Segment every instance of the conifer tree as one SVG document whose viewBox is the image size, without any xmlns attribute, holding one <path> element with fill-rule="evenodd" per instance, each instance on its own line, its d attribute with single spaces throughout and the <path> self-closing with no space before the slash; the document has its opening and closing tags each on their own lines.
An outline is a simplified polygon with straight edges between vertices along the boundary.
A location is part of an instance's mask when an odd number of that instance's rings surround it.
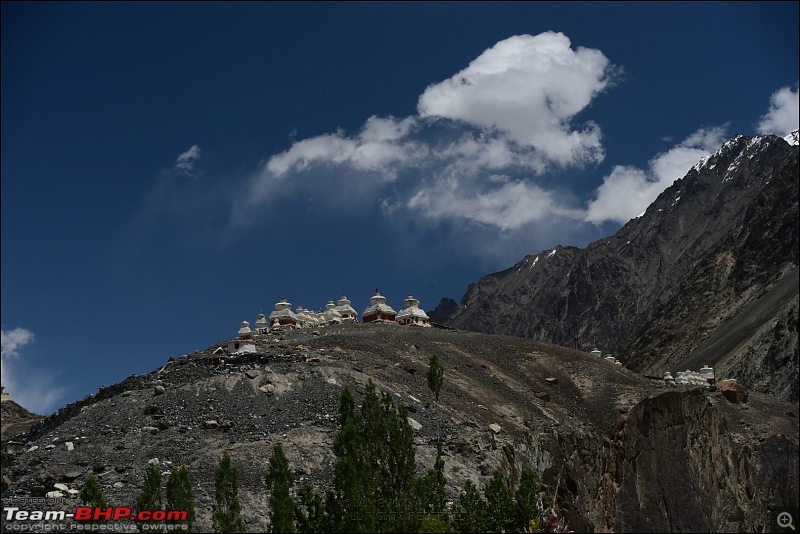
<svg viewBox="0 0 800 534">
<path fill-rule="evenodd" d="M 180 530 L 183 532 L 193 532 L 193 525 L 196 517 L 193 500 L 191 480 L 188 471 L 187 467 L 184 465 L 179 468 L 173 468 L 168 478 L 166 486 L 166 504 L 167 510 L 176 511 L 187 511 L 187 518 L 185 522 L 180 522 L 186 526 Z"/>
<path fill-rule="evenodd" d="M 539 516 L 538 501 L 539 488 L 537 480 L 534 474 L 524 469 L 521 475 L 520 485 L 515 493 L 514 514 L 514 531 L 528 530 L 533 520 L 537 526 L 540 520 Z"/>
<path fill-rule="evenodd" d="M 145 472 L 145 479 L 141 494 L 137 500 L 137 507 L 139 512 L 146 511 L 152 512 L 163 509 L 163 504 L 161 484 L 161 473 L 156 465 L 148 463 Z M 163 532 L 160 522 L 151 520 L 145 521 L 137 521 L 137 527 L 139 531 L 158 532 Z"/>
<path fill-rule="evenodd" d="M 100 489 L 95 476 L 90 474 L 87 478 L 84 486 L 80 493 L 80 498 L 83 504 L 91 507 L 104 509 L 107 508 L 107 503 Z M 93 520 L 89 523 L 105 523 L 105 520 Z"/>
<path fill-rule="evenodd" d="M 446 492 L 445 490 L 446 478 L 444 474 L 444 460 L 442 450 L 441 442 L 437 441 L 437 457 L 433 468 L 429 468 L 426 474 L 418 480 L 417 486 L 420 505 L 420 512 L 424 514 L 439 515 L 443 513 L 446 502 Z"/>
<path fill-rule="evenodd" d="M 269 459 L 269 470 L 267 476 L 267 482 L 271 489 L 271 494 L 269 499 L 271 532 L 284 533 L 292 533 L 296 531 L 294 523 L 296 503 L 289 493 L 294 478 L 289 468 L 289 464 L 282 445 L 278 443 L 273 446 L 273 452 Z"/>
<path fill-rule="evenodd" d="M 377 489 L 371 476 L 362 436 L 360 436 L 360 414 L 355 411 L 355 401 L 347 387 L 340 396 L 340 429 L 333 440 L 333 451 L 337 459 L 334 469 L 334 492 L 326 501 L 326 511 L 336 532 L 368 532 L 375 531 L 374 519 L 377 515 L 372 498 Z"/>
<path fill-rule="evenodd" d="M 441 441 L 437 441 L 437 457 L 433 468 L 429 468 L 426 474 L 417 480 L 417 493 L 419 504 L 419 511 L 422 516 L 422 522 L 420 526 L 420 532 L 445 532 L 449 531 L 450 516 L 445 509 L 447 497 L 445 489 L 446 479 L 444 472 L 444 459 L 442 451 Z"/>
<path fill-rule="evenodd" d="M 464 487 L 460 495 L 457 511 L 454 518 L 454 526 L 456 531 L 460 533 L 487 532 L 486 504 L 474 483 L 468 479 L 465 483 Z"/>
<path fill-rule="evenodd" d="M 334 439 L 334 453 L 337 459 L 334 469 L 334 491 L 326 501 L 326 508 L 333 530 L 345 532 L 413 531 L 418 527 L 419 519 L 416 514 L 415 483 L 415 454 L 412 432 L 408 424 L 405 408 L 398 410 L 389 394 L 378 395 L 371 379 L 367 385 L 363 403 L 357 412 L 350 390 L 345 389 L 340 398 L 340 422 L 342 426 Z"/>
<path fill-rule="evenodd" d="M 238 499 L 238 469 L 232 466 L 230 456 L 226 450 L 215 470 L 216 503 L 212 513 L 212 521 L 215 532 L 232 533 L 240 533 L 246 530 L 241 514 L 241 506 Z"/>
<path fill-rule="evenodd" d="M 438 400 L 443 382 L 443 368 L 440 363 L 437 355 L 433 354 L 429 361 L 429 369 L 426 376 L 429 389 L 434 393 L 436 401 Z"/>
<path fill-rule="evenodd" d="M 299 488 L 297 493 L 299 501 L 299 505 L 295 509 L 295 515 L 298 527 L 298 531 L 302 533 L 323 532 L 332 532 L 333 530 L 326 512 L 322 495 L 314 490 L 308 483 Z"/>
<path fill-rule="evenodd" d="M 484 489 L 484 493 L 486 502 L 487 531 L 492 532 L 510 531 L 514 529 L 514 506 L 513 495 L 505 481 L 502 474 L 499 470 L 495 470 L 491 479 Z"/>
</svg>

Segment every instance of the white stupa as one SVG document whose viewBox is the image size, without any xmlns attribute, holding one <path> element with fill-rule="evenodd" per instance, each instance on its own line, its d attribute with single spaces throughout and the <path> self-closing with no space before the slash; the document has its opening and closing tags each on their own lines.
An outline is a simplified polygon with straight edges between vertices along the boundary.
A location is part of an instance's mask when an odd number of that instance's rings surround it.
<svg viewBox="0 0 800 534">
<path fill-rule="evenodd" d="M 342 298 L 338 300 L 337 305 L 335 308 L 340 315 L 343 322 L 357 322 L 358 315 L 354 308 L 351 306 L 351 302 L 346 296 L 342 296 Z"/>
<path fill-rule="evenodd" d="M 323 315 L 327 324 L 338 324 L 342 323 L 342 317 L 340 313 L 336 308 L 333 302 L 333 300 L 329 300 L 326 306 L 326 309 Z"/>
<path fill-rule="evenodd" d="M 376 288 L 376 294 L 370 299 L 371 305 L 365 309 L 362 315 L 363 321 L 365 323 L 378 321 L 391 322 L 395 321 L 396 314 L 395 310 L 386 304 L 386 298 L 379 293 Z"/>
<path fill-rule="evenodd" d="M 401 311 L 397 313 L 395 320 L 402 325 L 415 325 L 423 327 L 430 327 L 429 318 L 425 312 L 419 307 L 419 300 L 410 295 L 404 300 L 404 307 Z"/>
<path fill-rule="evenodd" d="M 257 319 L 255 323 L 255 334 L 262 334 L 266 332 L 269 328 L 269 324 L 263 312 L 259 313 Z"/>
<path fill-rule="evenodd" d="M 270 323 L 274 326 L 275 324 L 275 319 L 277 319 L 281 327 L 298 327 L 298 320 L 296 315 L 291 308 L 291 303 L 287 302 L 286 297 L 281 297 L 281 300 L 275 304 L 275 309 L 269 316 Z"/>
<path fill-rule="evenodd" d="M 228 343 L 228 354 L 235 355 L 235 354 L 256 353 L 256 348 L 253 339 L 253 333 L 249 326 L 249 322 L 245 320 L 242 322 L 236 339 Z"/>
</svg>

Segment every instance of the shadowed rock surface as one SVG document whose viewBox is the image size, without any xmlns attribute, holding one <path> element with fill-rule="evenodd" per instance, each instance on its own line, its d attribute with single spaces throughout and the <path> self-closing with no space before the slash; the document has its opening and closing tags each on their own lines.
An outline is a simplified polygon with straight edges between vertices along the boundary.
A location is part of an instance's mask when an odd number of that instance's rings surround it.
<svg viewBox="0 0 800 534">
<path fill-rule="evenodd" d="M 134 376 L 60 410 L 32 430 L 22 451 L 3 452 L 3 506 L 15 503 L 14 497 L 42 496 L 60 482 L 79 490 L 89 474 L 95 473 L 109 505 L 134 506 L 147 462 L 156 458 L 165 474 L 174 466 L 187 465 L 193 481 L 198 531 L 210 530 L 214 494 L 213 469 L 226 449 L 240 472 L 240 498 L 249 531 L 267 528 L 267 489 L 264 479 L 273 443 L 282 442 L 299 484 L 310 482 L 321 489 L 330 485 L 334 458 L 330 445 L 337 429 L 338 397 L 346 385 L 360 401 L 367 379 L 407 408 L 414 423 L 419 474 L 433 464 L 437 434 L 444 439 L 448 496 L 454 499 L 468 477 L 482 486 L 497 467 L 513 485 L 524 468 L 541 474 L 548 493 L 556 490 L 564 514 L 576 531 L 774 531 L 779 511 L 797 514 L 798 462 L 797 406 L 751 391 L 747 403 L 733 404 L 713 390 L 671 388 L 587 353 L 522 338 L 430 328 L 352 324 L 257 337 L 257 354 L 235 357 L 211 354 L 216 346 L 173 361 L 147 375 Z M 437 404 L 425 381 L 428 360 L 434 352 L 444 366 L 444 384 Z M 79 500 L 67 496 L 59 506 L 72 512 Z"/>
<path fill-rule="evenodd" d="M 597 241 L 582 249 L 561 246 L 529 256 L 505 271 L 492 274 L 469 286 L 459 305 L 447 298 L 430 314 L 431 320 L 454 327 L 479 332 L 509 334 L 589 350 L 596 346 L 620 357 L 630 367 L 655 376 L 709 364 L 751 388 L 791 401 L 798 401 L 798 230 L 798 148 L 775 136 L 735 137 L 663 192 L 640 217 L 631 220 L 612 236 Z"/>
</svg>

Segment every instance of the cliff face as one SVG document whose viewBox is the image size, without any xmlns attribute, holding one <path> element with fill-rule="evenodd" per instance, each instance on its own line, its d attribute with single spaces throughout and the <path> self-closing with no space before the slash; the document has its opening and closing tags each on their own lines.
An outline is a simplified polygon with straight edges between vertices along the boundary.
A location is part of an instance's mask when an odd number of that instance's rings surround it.
<svg viewBox="0 0 800 534">
<path fill-rule="evenodd" d="M 481 486 L 498 467 L 513 486 L 525 468 L 541 475 L 547 496 L 556 495 L 562 512 L 576 531 L 773 531 L 778 512 L 797 513 L 798 461 L 797 406 L 752 391 L 746 404 L 734 404 L 716 392 L 693 389 L 672 389 L 629 370 L 575 350 L 516 337 L 386 325 L 345 325 L 256 338 L 257 354 L 231 358 L 212 354 L 214 347 L 171 362 L 146 376 L 132 376 L 58 412 L 33 429 L 23 450 L 3 452 L 3 504 L 10 505 L 15 497 L 42 496 L 60 482 L 79 490 L 87 476 L 94 472 L 110 505 L 131 506 L 141 490 L 146 463 L 156 458 L 163 471 L 185 463 L 192 478 L 200 532 L 209 529 L 214 492 L 213 469 L 225 450 L 240 470 L 240 497 L 249 531 L 267 529 L 268 501 L 263 481 L 273 443 L 282 442 L 299 485 L 307 481 L 319 488 L 329 487 L 334 459 L 330 446 L 337 428 L 338 396 L 346 385 L 360 401 L 367 379 L 407 408 L 415 424 L 418 473 L 433 465 L 437 435 L 443 437 L 448 496 L 454 500 L 468 477 Z M 444 384 L 439 401 L 434 403 L 426 382 L 427 361 L 435 352 L 444 366 Z M 63 508 L 73 511 L 78 500 L 66 498 Z"/>
<path fill-rule="evenodd" d="M 775 136 L 747 138 L 739 135 L 725 143 L 720 150 L 662 193 L 641 217 L 631 220 L 612 236 L 593 243 L 583 249 L 560 247 L 528 257 L 505 271 L 489 275 L 469 286 L 458 307 L 438 308 L 431 313 L 432 319 L 452 327 L 481 332 L 507 334 L 542 340 L 588 350 L 597 345 L 606 353 L 623 354 L 626 365 L 661 376 L 665 370 L 684 370 L 683 364 L 692 364 L 692 370 L 717 361 L 744 383 L 797 401 L 797 297 L 797 200 L 798 148 Z M 759 378 L 752 374 L 753 359 L 758 363 L 771 361 Z M 714 348 L 698 352 L 700 341 L 712 342 L 713 335 L 719 336 Z M 740 314 L 737 325 L 758 323 L 743 330 L 732 325 L 734 311 Z M 783 380 L 782 372 L 794 362 L 793 379 Z M 774 306 L 752 304 L 765 296 Z M 783 325 L 775 335 L 769 331 L 777 324 Z M 717 359 L 702 362 L 712 354 Z"/>
<path fill-rule="evenodd" d="M 738 227 L 699 261 L 694 271 L 654 320 L 647 324 L 625 351 L 625 360 L 631 362 L 631 367 L 646 374 L 657 374 L 667 370 L 695 369 L 707 362 L 723 374 L 778 397 L 796 401 L 798 397 L 798 232 L 798 160 L 795 159 L 772 177 L 746 212 L 745 223 Z"/>
</svg>

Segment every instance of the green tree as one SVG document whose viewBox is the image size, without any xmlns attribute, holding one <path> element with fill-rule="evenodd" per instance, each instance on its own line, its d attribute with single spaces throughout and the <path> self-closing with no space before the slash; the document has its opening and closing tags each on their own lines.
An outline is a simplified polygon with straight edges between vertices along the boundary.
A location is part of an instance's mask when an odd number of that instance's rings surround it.
<svg viewBox="0 0 800 534">
<path fill-rule="evenodd" d="M 474 483 L 468 479 L 465 484 L 459 498 L 458 508 L 454 518 L 454 526 L 456 531 L 461 533 L 482 532 L 488 532 L 487 527 L 486 504 Z"/>
<path fill-rule="evenodd" d="M 484 493 L 486 502 L 487 531 L 491 532 L 512 531 L 514 528 L 514 505 L 513 494 L 506 483 L 502 474 L 499 470 L 495 470 L 491 479 L 484 489 Z"/>
<path fill-rule="evenodd" d="M 246 529 L 241 514 L 241 506 L 238 499 L 238 469 L 233 466 L 229 455 L 226 450 L 215 469 L 215 490 L 216 503 L 213 508 L 212 521 L 215 532 L 234 533 L 246 532 Z"/>
<path fill-rule="evenodd" d="M 538 505 L 539 487 L 538 482 L 534 474 L 524 469 L 521 476 L 520 484 L 515 493 L 514 506 L 514 531 L 524 530 L 528 530 L 531 520 L 539 520 L 539 512 Z"/>
<path fill-rule="evenodd" d="M 102 508 L 107 508 L 107 503 L 100 489 L 95 476 L 93 475 L 89 475 L 86 480 L 83 488 L 80 493 L 80 498 L 83 504 L 91 507 Z M 105 523 L 105 520 L 94 520 L 89 523 Z"/>
<path fill-rule="evenodd" d="M 294 480 L 289 468 L 289 463 L 282 446 L 279 442 L 273 446 L 273 452 L 269 459 L 269 469 L 267 475 L 267 482 L 271 489 L 271 494 L 269 499 L 271 531 L 281 533 L 292 533 L 296 532 L 294 523 L 296 504 L 290 493 L 291 486 Z"/>
<path fill-rule="evenodd" d="M 161 484 L 161 473 L 157 466 L 153 464 L 148 464 L 145 471 L 145 479 L 141 493 L 137 501 L 137 507 L 139 512 L 146 511 L 152 512 L 163 509 L 163 504 Z M 146 521 L 137 521 L 137 527 L 139 531 L 145 531 L 144 525 L 147 524 L 146 530 L 149 532 L 163 532 L 159 521 L 150 520 Z"/>
<path fill-rule="evenodd" d="M 179 468 L 173 468 L 168 478 L 166 486 L 166 506 L 168 510 L 187 511 L 187 518 L 185 522 L 181 521 L 175 523 L 181 523 L 186 526 L 181 532 L 193 532 L 193 525 L 196 517 L 193 500 L 191 479 L 190 478 L 187 467 L 184 465 Z"/>
<path fill-rule="evenodd" d="M 446 479 L 444 472 L 444 466 L 445 464 L 442 451 L 441 441 L 437 441 L 437 458 L 434 464 L 434 467 L 429 469 L 425 475 L 419 479 L 417 483 L 420 512 L 426 517 L 443 517 L 447 515 L 445 509 L 447 497 L 445 489 Z"/>
<path fill-rule="evenodd" d="M 326 512 L 322 495 L 314 490 L 308 483 L 299 488 L 297 493 L 299 501 L 298 505 L 295 509 L 295 515 L 298 527 L 298 531 L 302 533 L 323 532 L 331 532 L 333 530 Z"/>
<path fill-rule="evenodd" d="M 429 361 L 429 369 L 426 376 L 429 389 L 434 393 L 436 401 L 438 400 L 443 382 L 443 368 L 440 363 L 437 355 L 433 354 Z"/>
<path fill-rule="evenodd" d="M 340 430 L 334 438 L 333 448 L 337 461 L 334 467 L 334 491 L 326 500 L 326 509 L 333 529 L 342 532 L 358 532 L 415 531 L 420 523 L 416 513 L 415 484 L 415 453 L 412 430 L 409 426 L 405 409 L 398 409 L 388 394 L 379 395 L 370 379 L 360 410 L 356 411 L 351 393 L 346 388 L 340 397 Z"/>
</svg>

